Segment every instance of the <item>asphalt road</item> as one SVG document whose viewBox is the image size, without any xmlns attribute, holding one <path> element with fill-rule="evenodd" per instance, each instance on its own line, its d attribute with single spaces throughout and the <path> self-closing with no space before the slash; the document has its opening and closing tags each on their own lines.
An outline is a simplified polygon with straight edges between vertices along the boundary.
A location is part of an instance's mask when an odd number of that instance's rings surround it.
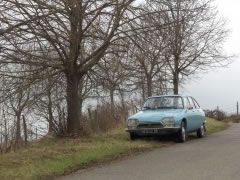
<svg viewBox="0 0 240 180">
<path fill-rule="evenodd" d="M 82 170 L 71 175 L 60 178 L 60 179 L 73 180 L 144 180 L 240 180 L 240 125 L 234 125 L 228 129 L 228 130 L 208 136 L 202 139 L 188 141 L 187 143 L 179 144 L 169 147 L 159 149 L 133 157 L 129 159 L 116 162 L 87 170 Z"/>
</svg>

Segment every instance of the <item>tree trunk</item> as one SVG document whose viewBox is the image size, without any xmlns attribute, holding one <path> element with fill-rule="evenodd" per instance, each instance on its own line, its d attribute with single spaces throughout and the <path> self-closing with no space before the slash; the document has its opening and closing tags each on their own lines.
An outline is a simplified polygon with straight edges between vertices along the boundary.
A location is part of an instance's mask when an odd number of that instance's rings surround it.
<svg viewBox="0 0 240 180">
<path fill-rule="evenodd" d="M 146 94 L 145 89 L 145 80 L 142 80 L 141 84 L 142 96 L 142 100 L 145 101 L 146 100 L 146 96 L 145 92 Z"/>
<path fill-rule="evenodd" d="M 152 79 L 150 75 L 147 75 L 147 93 L 148 97 L 151 97 L 152 95 Z"/>
<path fill-rule="evenodd" d="M 125 101 L 124 92 L 121 90 L 119 90 L 119 92 L 121 99 L 121 103 L 122 107 L 124 110 L 125 111 L 126 110 L 126 106 Z"/>
<path fill-rule="evenodd" d="M 80 120 L 81 108 L 79 100 L 78 88 L 79 84 L 81 78 L 76 74 L 68 74 L 67 77 L 67 109 L 68 113 L 67 118 L 67 131 L 68 135 L 72 136 L 75 135 L 79 135 L 81 130 Z"/>
<path fill-rule="evenodd" d="M 110 89 L 110 97 L 111 109 L 114 109 L 114 90 L 112 89 Z"/>
<path fill-rule="evenodd" d="M 124 119 L 127 119 L 129 114 L 128 113 L 128 108 L 126 106 L 125 97 L 124 96 L 124 92 L 121 90 L 119 90 L 120 95 L 121 99 L 121 102 L 125 117 Z"/>
<path fill-rule="evenodd" d="M 49 125 L 48 129 L 48 133 L 51 134 L 54 132 L 54 124 L 53 123 L 54 119 L 52 109 L 52 101 L 51 96 L 51 92 L 49 89 L 48 94 L 48 121 Z"/>
<path fill-rule="evenodd" d="M 174 75 L 173 80 L 173 84 L 174 88 L 173 89 L 174 95 L 178 95 L 179 93 L 179 76 L 178 72 L 174 72 L 173 77 Z"/>
<path fill-rule="evenodd" d="M 9 146 L 8 145 L 8 130 L 7 121 L 4 110 L 3 109 L 3 114 L 2 118 L 4 119 L 4 135 L 5 147 Z"/>
<path fill-rule="evenodd" d="M 119 120 L 118 117 L 117 117 L 115 109 L 114 94 L 114 88 L 110 89 L 110 101 L 111 105 L 110 103 L 111 107 L 112 117 L 118 124 Z"/>
<path fill-rule="evenodd" d="M 21 140 L 21 113 L 17 112 L 16 115 L 17 119 L 16 124 L 16 129 L 15 144 L 17 148 Z"/>
<path fill-rule="evenodd" d="M 23 125 L 24 133 L 24 137 L 25 145 L 27 145 L 28 140 L 27 127 L 25 116 L 24 115 L 22 116 L 23 120 Z"/>
</svg>

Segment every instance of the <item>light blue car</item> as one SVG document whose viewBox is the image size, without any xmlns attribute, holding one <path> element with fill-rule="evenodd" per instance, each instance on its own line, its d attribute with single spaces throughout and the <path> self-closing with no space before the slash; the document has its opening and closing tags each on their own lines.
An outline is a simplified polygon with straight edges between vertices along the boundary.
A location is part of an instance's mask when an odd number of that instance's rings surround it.
<svg viewBox="0 0 240 180">
<path fill-rule="evenodd" d="M 176 134 L 179 142 L 186 142 L 188 133 L 196 132 L 198 137 L 200 138 L 204 137 L 206 131 L 205 124 L 206 123 L 204 111 L 200 107 L 196 100 L 192 96 L 174 95 L 168 95 L 166 96 L 157 96 L 148 98 L 145 103 L 142 110 L 136 114 L 128 118 L 127 125 L 127 132 L 129 132 L 131 140 L 133 140 L 139 137 L 147 135 L 155 135 L 172 134 Z"/>
</svg>

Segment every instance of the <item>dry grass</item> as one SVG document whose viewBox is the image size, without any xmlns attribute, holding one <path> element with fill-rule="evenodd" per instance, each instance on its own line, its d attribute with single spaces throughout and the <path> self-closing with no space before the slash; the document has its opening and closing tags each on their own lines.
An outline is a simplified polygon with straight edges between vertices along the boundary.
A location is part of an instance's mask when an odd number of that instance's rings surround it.
<svg viewBox="0 0 240 180">
<path fill-rule="evenodd" d="M 223 121 L 227 122 L 238 123 L 240 123 L 240 115 L 233 115 L 228 117 Z"/>
<path fill-rule="evenodd" d="M 228 124 L 221 121 L 217 121 L 217 120 L 211 118 L 207 118 L 207 121 L 206 126 L 208 134 L 219 132 L 225 130 L 228 126 Z"/>
<path fill-rule="evenodd" d="M 64 174 L 97 162 L 108 161 L 109 159 L 113 159 L 119 156 L 130 154 L 137 151 L 142 151 L 164 145 L 158 141 L 152 141 L 140 140 L 131 142 L 122 128 L 100 135 L 94 135 L 88 138 L 80 139 L 71 139 L 45 138 L 38 142 L 33 143 L 30 147 L 14 152 L 9 153 L 4 155 L 0 155 L 0 179 L 38 179 L 46 177 L 50 177 Z"/>
</svg>

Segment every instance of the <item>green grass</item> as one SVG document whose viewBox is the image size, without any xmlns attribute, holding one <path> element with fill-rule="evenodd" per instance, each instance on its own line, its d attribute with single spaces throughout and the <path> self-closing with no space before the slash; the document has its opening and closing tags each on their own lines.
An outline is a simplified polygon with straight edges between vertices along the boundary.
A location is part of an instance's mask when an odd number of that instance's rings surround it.
<svg viewBox="0 0 240 180">
<path fill-rule="evenodd" d="M 78 169 L 114 159 L 126 155 L 128 155 L 173 143 L 173 142 L 155 140 L 150 138 L 134 141 L 130 141 L 126 132 L 121 128 L 105 134 L 97 135 L 88 138 L 76 139 L 45 138 L 38 142 L 33 143 L 28 147 L 15 152 L 7 153 L 9 154 L 0 155 L 0 180 L 9 179 L 38 179 L 47 178 L 51 179 L 51 177 L 66 174 Z M 216 121 L 212 119 L 208 119 L 207 124 L 207 128 L 209 133 L 217 132 L 223 130 L 227 127 L 224 123 Z"/>
<path fill-rule="evenodd" d="M 77 169 L 85 167 L 91 164 L 107 161 L 121 156 L 142 151 L 156 147 L 159 147 L 165 144 L 155 140 L 145 141 L 147 140 L 130 141 L 127 134 L 123 129 L 118 129 L 105 134 L 92 136 L 91 138 L 75 139 L 71 139 L 45 138 L 38 142 L 33 143 L 30 147 L 6 154 L 0 156 L 0 179 L 37 179 L 60 175 L 71 172 Z"/>
<path fill-rule="evenodd" d="M 207 121 L 206 126 L 208 134 L 210 134 L 218 132 L 225 130 L 228 126 L 226 123 L 219 121 L 216 120 L 211 118 L 207 118 Z"/>
</svg>

